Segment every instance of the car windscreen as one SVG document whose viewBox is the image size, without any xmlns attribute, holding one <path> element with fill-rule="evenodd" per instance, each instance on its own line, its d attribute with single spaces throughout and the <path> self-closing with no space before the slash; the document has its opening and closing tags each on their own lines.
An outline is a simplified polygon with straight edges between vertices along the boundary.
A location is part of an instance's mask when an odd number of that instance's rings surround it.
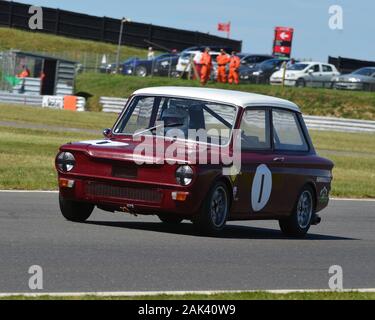
<svg viewBox="0 0 375 320">
<path fill-rule="evenodd" d="M 352 74 L 357 75 L 372 76 L 375 72 L 375 68 L 360 68 L 362 69 L 357 70 Z"/>
<path fill-rule="evenodd" d="M 287 66 L 287 70 L 290 70 L 301 71 L 308 67 L 308 64 L 298 63 L 296 64 L 294 64 L 288 67 Z"/>
<path fill-rule="evenodd" d="M 237 108 L 233 106 L 212 102 L 182 98 L 154 96 L 137 96 L 132 99 L 126 111 L 118 122 L 114 130 L 114 134 L 135 135 L 165 135 L 169 136 L 171 133 L 179 133 L 178 138 L 193 140 L 199 136 L 199 141 L 202 141 L 202 134 L 207 140 L 202 142 L 224 145 L 227 144 L 230 138 L 237 114 Z M 199 133 L 194 137 L 194 133 Z"/>
</svg>

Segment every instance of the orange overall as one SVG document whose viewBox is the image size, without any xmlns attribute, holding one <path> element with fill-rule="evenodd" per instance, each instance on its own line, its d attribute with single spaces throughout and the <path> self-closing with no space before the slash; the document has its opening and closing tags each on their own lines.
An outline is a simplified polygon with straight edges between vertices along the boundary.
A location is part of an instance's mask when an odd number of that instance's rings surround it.
<svg viewBox="0 0 375 320">
<path fill-rule="evenodd" d="M 217 82 L 222 83 L 226 83 L 227 81 L 226 69 L 226 65 L 230 62 L 230 58 L 224 53 L 220 53 L 222 54 L 218 55 L 216 60 L 217 60 L 218 67 L 217 74 Z"/>
<path fill-rule="evenodd" d="M 234 81 L 235 84 L 239 84 L 239 78 L 238 69 L 240 66 L 240 58 L 237 56 L 231 56 L 230 60 L 229 69 L 229 77 L 228 81 L 231 85 Z"/>
<path fill-rule="evenodd" d="M 200 60 L 201 68 L 201 84 L 204 85 L 206 84 L 210 77 L 212 63 L 212 59 L 209 53 L 208 52 L 204 52 L 202 55 L 201 62 Z"/>
</svg>

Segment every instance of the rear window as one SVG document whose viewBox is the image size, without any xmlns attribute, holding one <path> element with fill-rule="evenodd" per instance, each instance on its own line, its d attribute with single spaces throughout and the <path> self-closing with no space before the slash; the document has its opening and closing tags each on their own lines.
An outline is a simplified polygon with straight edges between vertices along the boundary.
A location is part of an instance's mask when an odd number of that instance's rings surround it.
<svg viewBox="0 0 375 320">
<path fill-rule="evenodd" d="M 279 150 L 292 151 L 308 151 L 308 145 L 305 138 L 296 113 L 288 111 L 280 110 L 273 110 L 272 114 L 274 131 L 273 133 L 274 143 L 275 149 Z"/>
</svg>

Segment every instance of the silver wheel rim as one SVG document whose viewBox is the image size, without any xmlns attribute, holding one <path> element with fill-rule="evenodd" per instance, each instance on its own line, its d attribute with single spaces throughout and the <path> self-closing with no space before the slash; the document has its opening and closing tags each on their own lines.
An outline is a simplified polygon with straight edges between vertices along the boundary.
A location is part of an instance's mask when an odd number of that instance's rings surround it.
<svg viewBox="0 0 375 320">
<path fill-rule="evenodd" d="M 309 191 L 305 191 L 300 195 L 299 200 L 297 206 L 297 216 L 298 224 L 300 228 L 305 229 L 309 224 L 311 219 L 313 207 L 312 209 L 312 197 L 310 192 Z"/>
<path fill-rule="evenodd" d="M 215 227 L 221 227 L 225 222 L 226 217 L 228 208 L 227 203 L 227 195 L 225 189 L 220 186 L 215 189 L 215 190 L 212 196 L 211 201 L 210 207 L 211 219 Z"/>
<path fill-rule="evenodd" d="M 139 75 L 137 76 L 144 77 L 145 77 L 146 73 L 146 70 L 143 68 L 139 68 L 137 74 Z"/>
</svg>

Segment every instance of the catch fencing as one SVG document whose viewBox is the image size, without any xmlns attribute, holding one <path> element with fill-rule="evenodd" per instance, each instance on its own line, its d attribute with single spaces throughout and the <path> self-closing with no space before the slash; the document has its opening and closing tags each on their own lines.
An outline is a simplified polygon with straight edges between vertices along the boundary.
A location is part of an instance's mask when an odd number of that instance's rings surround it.
<svg viewBox="0 0 375 320">
<path fill-rule="evenodd" d="M 363 120 L 350 119 L 330 117 L 314 116 L 309 116 L 305 115 L 304 119 L 308 128 L 312 130 L 329 131 L 350 132 L 375 133 L 375 121 Z M 121 113 L 126 104 L 127 100 L 126 98 L 102 97 L 100 99 L 100 103 L 102 106 L 102 111 L 105 112 Z"/>
</svg>

